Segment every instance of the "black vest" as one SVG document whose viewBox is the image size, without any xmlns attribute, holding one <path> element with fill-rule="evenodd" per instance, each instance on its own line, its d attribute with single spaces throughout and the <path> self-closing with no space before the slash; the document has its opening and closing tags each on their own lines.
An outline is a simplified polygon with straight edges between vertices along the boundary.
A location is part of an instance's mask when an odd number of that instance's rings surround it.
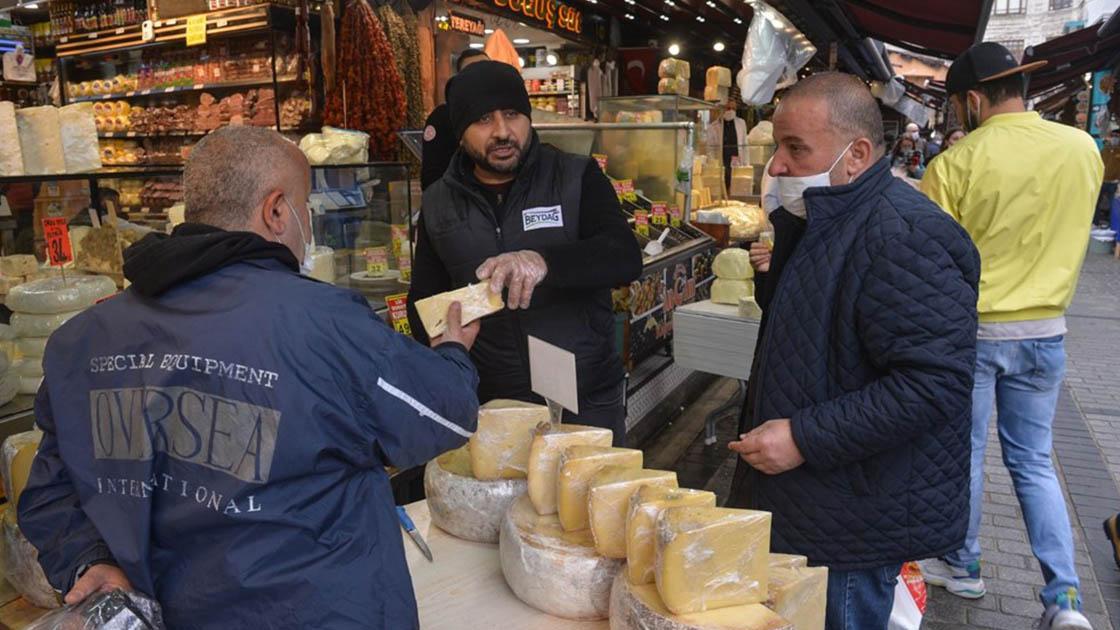
<svg viewBox="0 0 1120 630">
<path fill-rule="evenodd" d="M 539 142 L 535 135 L 525 162 L 509 192 L 502 224 L 498 226 L 494 209 L 477 188 L 475 181 L 464 169 L 472 167 L 458 152 L 443 177 L 424 191 L 422 206 L 425 229 L 455 288 L 478 282 L 475 271 L 484 260 L 502 253 L 529 249 L 541 252 L 549 247 L 578 241 L 583 178 L 590 158 L 562 152 Z M 623 377 L 623 367 L 614 343 L 614 318 L 609 290 L 573 290 L 537 286 L 529 310 L 504 310 L 483 320 L 481 330 L 471 354 L 480 374 L 479 397 L 482 402 L 496 398 L 537 399 L 531 392 L 527 344 L 528 334 L 575 353 L 581 404 L 590 393 L 617 386 Z"/>
</svg>

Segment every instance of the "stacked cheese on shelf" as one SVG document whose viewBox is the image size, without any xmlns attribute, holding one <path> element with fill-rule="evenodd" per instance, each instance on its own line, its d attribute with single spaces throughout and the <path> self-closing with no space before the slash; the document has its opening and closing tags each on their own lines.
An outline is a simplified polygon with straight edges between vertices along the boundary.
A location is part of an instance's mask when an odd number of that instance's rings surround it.
<svg viewBox="0 0 1120 630">
<path fill-rule="evenodd" d="M 501 521 L 512 501 L 526 493 L 529 446 L 538 426 L 549 422 L 548 407 L 518 401 L 496 400 L 484 404 L 479 411 L 477 429 L 466 446 L 441 455 L 426 466 L 424 479 L 426 498 L 433 523 L 453 536 L 477 542 L 497 543 Z"/>
<path fill-rule="evenodd" d="M 731 83 L 731 69 L 721 66 L 713 66 L 708 68 L 706 75 L 706 82 L 704 96 L 704 100 L 712 101 L 716 101 L 720 103 L 725 103 L 729 98 Z"/>
<path fill-rule="evenodd" d="M 8 293 L 5 303 L 12 312 L 11 325 L 16 338 L 16 349 L 21 358 L 12 368 L 19 378 L 18 392 L 22 394 L 36 394 L 43 377 L 42 359 L 48 337 L 71 318 L 98 301 L 116 292 L 116 285 L 111 279 L 101 276 L 71 276 L 66 278 L 54 277 L 28 282 L 15 287 Z"/>
<path fill-rule="evenodd" d="M 15 104 L 9 101 L 0 101 L 0 177 L 20 176 L 25 174 L 22 151 L 19 138 Z"/>
<path fill-rule="evenodd" d="M 0 539 L 0 557 L 4 576 L 32 605 L 42 608 L 55 608 L 60 606 L 58 596 L 47 580 L 38 560 L 38 552 L 23 535 L 18 526 L 16 506 L 19 498 L 28 481 L 31 466 L 42 435 L 37 430 L 13 435 L 4 441 L 2 448 L 2 469 L 4 489 L 8 502 L 3 511 L 2 522 L 3 535 Z"/>
<path fill-rule="evenodd" d="M 690 84 L 690 63 L 674 58 L 669 58 L 661 61 L 658 70 L 659 77 L 658 94 L 688 96 Z"/>
<path fill-rule="evenodd" d="M 713 282 L 711 290 L 711 301 L 717 303 L 738 306 L 742 315 L 750 317 L 761 317 L 761 311 L 754 299 L 754 271 L 750 261 L 749 253 L 743 249 L 735 247 L 723 250 L 713 259 L 712 269 L 716 278 Z"/>
<path fill-rule="evenodd" d="M 0 123 L 0 145 L 19 143 L 24 175 L 40 175 L 83 172 L 100 168 L 101 162 L 93 105 L 89 103 L 78 103 L 60 108 L 49 106 L 23 108 L 15 111 L 16 129 L 18 138 L 11 135 L 10 125 Z"/>
</svg>

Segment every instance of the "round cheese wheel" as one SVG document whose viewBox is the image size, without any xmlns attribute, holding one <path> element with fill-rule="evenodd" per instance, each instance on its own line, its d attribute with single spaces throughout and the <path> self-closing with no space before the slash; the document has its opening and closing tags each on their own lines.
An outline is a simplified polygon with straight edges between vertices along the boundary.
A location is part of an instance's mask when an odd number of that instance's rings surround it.
<svg viewBox="0 0 1120 630">
<path fill-rule="evenodd" d="M 22 395 L 36 395 L 43 380 L 41 376 L 37 377 L 19 377 L 19 384 L 18 393 Z"/>
<path fill-rule="evenodd" d="M 46 343 L 49 337 L 27 337 L 16 340 L 16 348 L 22 357 L 36 357 L 40 358 L 44 356 Z"/>
<path fill-rule="evenodd" d="M 513 503 L 502 521 L 499 544 L 500 562 L 506 582 L 520 600 L 539 610 L 558 617 L 577 620 L 599 620 L 608 618 L 611 583 L 625 564 L 624 560 L 606 558 L 598 555 L 588 530 L 565 533 L 556 514 L 539 516 L 526 494 Z"/>
<path fill-rule="evenodd" d="M 761 604 L 743 605 L 684 615 L 673 615 L 662 603 L 656 586 L 652 584 L 633 585 L 626 576 L 627 571 L 623 571 L 615 578 L 610 597 L 609 630 L 794 630 L 794 625 Z"/>
<path fill-rule="evenodd" d="M 10 402 L 18 395 L 19 391 L 20 379 L 16 374 L 7 371 L 0 379 L 0 406 L 6 405 Z"/>
<path fill-rule="evenodd" d="M 439 528 L 452 535 L 466 540 L 494 544 L 498 543 L 500 526 L 503 517 L 515 499 L 527 492 L 527 481 L 523 479 L 478 480 L 472 476 L 468 446 L 444 454 L 428 463 L 425 469 L 424 482 L 426 498 L 433 523 Z"/>
<path fill-rule="evenodd" d="M 52 314 L 31 314 L 19 312 L 13 313 L 10 320 L 12 328 L 18 337 L 48 337 L 68 320 L 81 312 L 81 310 Z"/>
<path fill-rule="evenodd" d="M 46 578 L 37 560 L 38 554 L 36 549 L 21 533 L 16 522 L 15 508 L 9 505 L 5 511 L 3 519 L 3 540 L 5 567 L 5 577 L 32 605 L 42 608 L 56 608 L 60 606 L 58 597 Z"/>
<path fill-rule="evenodd" d="M 72 276 L 64 280 L 60 277 L 52 277 L 25 283 L 12 288 L 8 294 L 5 303 L 10 310 L 20 313 L 43 314 L 53 314 L 84 309 L 92 305 L 98 300 L 113 294 L 117 291 L 115 281 L 105 276 Z"/>
<path fill-rule="evenodd" d="M 12 372 L 16 374 L 20 377 L 29 378 L 43 378 L 42 358 L 27 358 L 17 361 L 12 367 Z"/>
</svg>

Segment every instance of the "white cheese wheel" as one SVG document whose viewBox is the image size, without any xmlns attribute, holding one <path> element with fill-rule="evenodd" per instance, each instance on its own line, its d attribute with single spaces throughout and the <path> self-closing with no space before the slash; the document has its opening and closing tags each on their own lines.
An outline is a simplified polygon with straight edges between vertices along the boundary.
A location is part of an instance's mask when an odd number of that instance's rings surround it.
<svg viewBox="0 0 1120 630">
<path fill-rule="evenodd" d="M 20 313 L 37 314 L 53 314 L 85 309 L 99 300 L 115 293 L 117 289 L 114 280 L 104 276 L 70 276 L 64 280 L 60 277 L 48 278 L 25 283 L 11 289 L 8 294 L 5 303 L 10 310 Z"/>
<path fill-rule="evenodd" d="M 9 372 L 0 377 L 0 406 L 6 405 L 14 399 L 18 394 L 20 382 L 18 375 Z"/>
<path fill-rule="evenodd" d="M 471 541 L 495 544 L 499 541 L 499 531 L 503 517 L 514 500 L 525 494 L 527 486 L 526 479 L 477 480 L 471 476 L 470 458 L 467 446 L 444 454 L 428 463 L 425 469 L 424 482 L 426 498 L 432 522 L 442 530 L 456 537 Z"/>
<path fill-rule="evenodd" d="M 47 580 L 38 560 L 37 550 L 21 533 L 16 522 L 14 508 L 8 505 L 3 518 L 3 563 L 6 578 L 32 605 L 42 608 L 57 608 L 59 604 L 58 596 Z"/>
<path fill-rule="evenodd" d="M 26 358 L 18 361 L 13 365 L 11 371 L 20 377 L 29 378 L 43 378 L 42 358 Z"/>
<path fill-rule="evenodd" d="M 36 395 L 43 380 L 41 376 L 37 377 L 20 377 L 18 393 L 22 395 Z"/>
<path fill-rule="evenodd" d="M 49 337 L 27 337 L 17 339 L 15 343 L 17 350 L 22 357 L 36 357 L 40 358 L 44 356 L 46 343 Z"/>
<path fill-rule="evenodd" d="M 753 268 L 750 262 L 750 256 L 747 250 L 735 247 L 722 250 L 714 259 L 712 265 L 712 271 L 717 278 L 731 280 L 746 280 L 754 277 Z"/>
<path fill-rule="evenodd" d="M 11 326 L 18 337 L 48 337 L 68 320 L 81 312 L 81 310 L 52 314 L 32 314 L 17 312 L 11 316 Z"/>
<path fill-rule="evenodd" d="M 673 615 L 663 604 L 655 586 L 650 584 L 632 585 L 622 572 L 616 577 L 612 588 L 610 604 L 610 630 L 795 630 L 795 626 L 771 610 L 760 604 L 752 604 L 683 615 Z"/>
<path fill-rule="evenodd" d="M 624 561 L 602 557 L 597 554 L 588 531 L 564 532 L 556 515 L 538 515 L 527 496 L 522 496 L 513 503 L 502 522 L 499 546 L 501 567 L 507 583 L 519 599 L 538 610 L 562 618 L 578 620 L 599 620 L 608 618 L 611 583 L 624 566 Z"/>
</svg>

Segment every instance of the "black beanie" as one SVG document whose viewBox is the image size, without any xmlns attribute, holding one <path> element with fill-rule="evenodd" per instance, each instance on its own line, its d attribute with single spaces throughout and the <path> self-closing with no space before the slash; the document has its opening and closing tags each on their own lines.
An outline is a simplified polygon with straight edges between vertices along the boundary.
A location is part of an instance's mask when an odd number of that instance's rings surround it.
<svg viewBox="0 0 1120 630">
<path fill-rule="evenodd" d="M 509 64 L 495 61 L 480 61 L 470 65 L 450 80 L 446 89 L 450 119 L 457 138 L 461 138 L 467 128 L 488 113 L 499 110 L 515 110 L 531 118 L 531 108 L 529 96 L 520 73 Z"/>
</svg>

